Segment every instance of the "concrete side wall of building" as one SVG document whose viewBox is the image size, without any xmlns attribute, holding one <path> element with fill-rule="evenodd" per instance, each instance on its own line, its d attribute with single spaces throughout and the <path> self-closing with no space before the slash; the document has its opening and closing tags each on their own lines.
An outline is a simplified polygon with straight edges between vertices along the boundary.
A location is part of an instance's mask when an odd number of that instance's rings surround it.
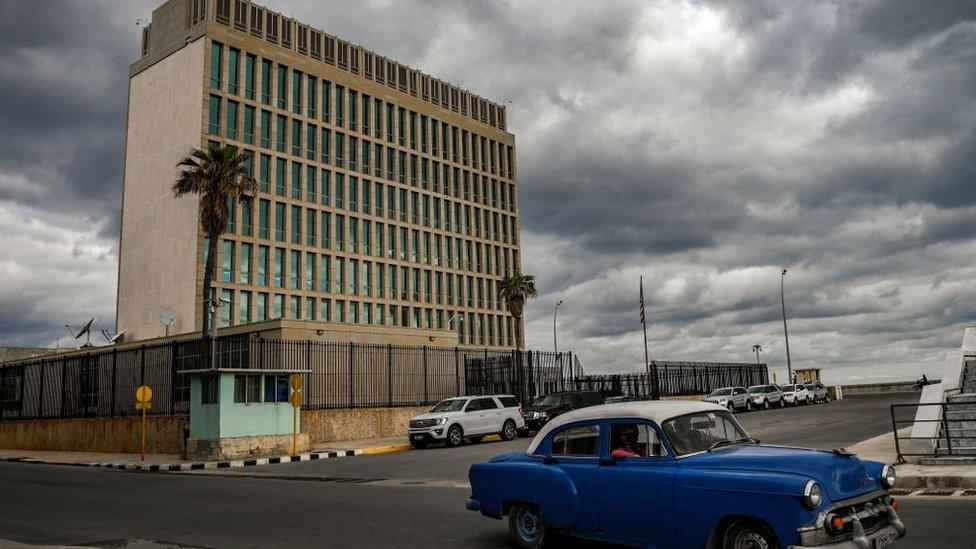
<svg viewBox="0 0 976 549">
<path fill-rule="evenodd" d="M 137 417 L 99 418 L 0 421 L 0 448 L 30 450 L 123 453 L 136 453 L 140 452 L 141 418 Z M 176 416 L 151 416 L 146 419 L 147 432 L 146 441 L 148 453 L 165 454 L 178 454 L 183 452 L 183 442 L 185 418 Z"/>
<path fill-rule="evenodd" d="M 429 411 L 429 406 L 418 407 L 372 408 L 321 410 L 305 410 L 301 411 L 303 432 L 308 433 L 312 444 L 358 439 L 395 437 L 407 435 L 410 417 Z"/>
<path fill-rule="evenodd" d="M 125 156 L 117 320 L 118 329 L 126 331 L 125 341 L 148 339 L 163 335 L 165 327 L 159 321 L 160 313 L 167 308 L 175 310 L 179 316 L 170 329 L 172 334 L 195 331 L 198 255 L 201 244 L 198 228 L 198 201 L 196 197 L 173 198 L 172 185 L 178 174 L 176 163 L 194 147 L 201 147 L 201 130 L 203 122 L 204 40 L 196 40 L 130 79 Z"/>
</svg>

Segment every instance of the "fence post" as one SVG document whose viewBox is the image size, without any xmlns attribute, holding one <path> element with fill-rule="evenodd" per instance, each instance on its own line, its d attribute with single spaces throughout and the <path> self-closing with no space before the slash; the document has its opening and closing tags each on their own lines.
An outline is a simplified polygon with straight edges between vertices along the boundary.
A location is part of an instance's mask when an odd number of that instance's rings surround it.
<svg viewBox="0 0 976 549">
<path fill-rule="evenodd" d="M 424 382 L 424 405 L 429 401 L 429 391 L 428 374 L 427 351 L 427 347 L 425 344 L 422 349 L 423 374 Z"/>
<path fill-rule="evenodd" d="M 651 360 L 651 396 L 652 400 L 660 400 L 660 384 L 658 367 L 655 361 Z"/>
<path fill-rule="evenodd" d="M 20 406 L 18 418 L 23 418 L 25 402 L 24 395 L 25 397 L 25 389 L 27 377 L 27 365 L 20 367 L 21 374 L 20 391 Z"/>
<path fill-rule="evenodd" d="M 170 343 L 171 360 L 170 401 L 170 413 L 171 415 L 175 413 L 176 390 L 177 366 L 177 344 L 175 340 Z"/>
<path fill-rule="evenodd" d="M 113 348 L 112 355 L 111 387 L 110 408 L 110 417 L 115 417 L 117 385 L 117 355 L 118 353 L 117 348 Z"/>
<path fill-rule="evenodd" d="M 536 393 L 535 388 L 536 390 L 533 371 L 533 354 L 531 350 L 527 351 L 528 357 L 528 368 L 529 390 L 529 401 L 534 400 Z"/>
<path fill-rule="evenodd" d="M 388 344 L 387 355 L 387 367 L 388 389 L 388 406 L 391 407 L 393 406 L 393 394 L 392 371 L 392 344 Z"/>
<path fill-rule="evenodd" d="M 65 409 L 67 377 L 66 364 L 66 359 L 62 357 L 61 364 L 62 362 L 61 391 L 61 402 L 59 416 L 60 418 L 64 418 Z"/>
<path fill-rule="evenodd" d="M 456 345 L 455 350 L 455 363 L 456 385 L 456 395 L 459 396 L 461 392 L 460 387 L 460 364 L 459 349 Z"/>
<path fill-rule="evenodd" d="M 145 385 L 145 345 L 142 345 L 140 349 L 140 385 Z"/>
<path fill-rule="evenodd" d="M 353 342 L 350 342 L 349 347 L 349 358 L 348 362 L 349 372 L 349 406 L 352 407 L 354 406 L 354 348 L 355 346 Z"/>
<path fill-rule="evenodd" d="M 44 412 L 44 395 L 45 373 L 47 366 L 43 361 L 40 364 L 39 384 L 38 405 L 38 409 L 37 418 L 43 418 Z"/>
</svg>

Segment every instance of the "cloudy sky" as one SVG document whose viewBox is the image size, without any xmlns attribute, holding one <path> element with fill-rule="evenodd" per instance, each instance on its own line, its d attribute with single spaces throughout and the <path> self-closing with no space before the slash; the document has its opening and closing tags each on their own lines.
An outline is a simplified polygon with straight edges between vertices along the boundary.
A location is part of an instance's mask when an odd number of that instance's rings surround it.
<svg viewBox="0 0 976 549">
<path fill-rule="evenodd" d="M 531 348 L 552 348 L 552 307 L 560 298 L 559 347 L 574 350 L 590 372 L 640 370 L 643 353 L 637 303 L 638 276 L 644 275 L 652 359 L 753 361 L 752 344 L 762 344 L 764 359 L 782 381 L 785 363 L 779 288 L 781 267 L 789 268 L 786 284 L 793 365 L 822 367 L 830 383 L 940 376 L 946 352 L 959 346 L 963 325 L 976 321 L 976 6 L 972 1 L 567 1 L 437 1 L 431 0 L 335 2 L 268 0 L 266 5 L 499 101 L 510 99 L 509 122 L 518 142 L 525 272 L 536 274 L 541 295 L 527 309 L 527 341 Z M 77 323 L 94 314 L 101 326 L 112 327 L 114 312 L 126 75 L 139 50 L 138 18 L 148 19 L 158 1 L 5 0 L 0 9 L 0 339 L 8 345 L 54 345 L 65 322 Z"/>
</svg>

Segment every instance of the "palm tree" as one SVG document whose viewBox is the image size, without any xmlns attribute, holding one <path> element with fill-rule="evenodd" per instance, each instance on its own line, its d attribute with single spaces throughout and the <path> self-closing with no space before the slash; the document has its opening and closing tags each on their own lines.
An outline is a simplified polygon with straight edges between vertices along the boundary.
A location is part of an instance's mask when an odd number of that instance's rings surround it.
<svg viewBox="0 0 976 549">
<path fill-rule="evenodd" d="M 212 285 L 219 239 L 226 227 L 233 201 L 248 202 L 257 190 L 257 183 L 247 170 L 249 155 L 240 151 L 234 146 L 211 142 L 206 149 L 193 148 L 189 155 L 180 160 L 177 166 L 180 170 L 179 177 L 172 188 L 176 198 L 191 194 L 198 194 L 200 224 L 209 241 L 208 253 L 203 282 L 204 298 L 201 304 L 205 329 L 208 310 L 207 298 L 213 295 Z"/>
<path fill-rule="evenodd" d="M 521 318 L 523 313 L 526 297 L 537 297 L 537 290 L 535 284 L 533 275 L 526 275 L 516 271 L 513 275 L 502 280 L 499 287 L 499 296 L 505 300 L 509 311 L 515 321 L 515 332 L 516 350 L 520 351 L 522 347 L 521 336 Z"/>
</svg>

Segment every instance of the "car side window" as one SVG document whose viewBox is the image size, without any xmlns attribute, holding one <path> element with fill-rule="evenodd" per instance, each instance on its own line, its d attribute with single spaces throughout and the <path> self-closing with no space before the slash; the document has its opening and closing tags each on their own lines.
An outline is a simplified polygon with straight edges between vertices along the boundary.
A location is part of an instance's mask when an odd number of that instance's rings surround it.
<svg viewBox="0 0 976 549">
<path fill-rule="evenodd" d="M 662 444 L 657 432 L 647 423 L 619 423 L 610 426 L 609 449 L 608 453 L 616 459 L 629 458 L 636 458 L 659 457 L 667 455 L 667 450 Z"/>
<path fill-rule="evenodd" d="M 507 408 L 514 407 L 518 407 L 520 402 L 514 397 L 500 397 L 499 401 L 500 400 L 503 406 Z"/>
<path fill-rule="evenodd" d="M 484 398 L 480 398 L 476 400 L 481 401 L 480 409 L 485 410 L 493 410 L 498 408 L 498 406 L 494 399 L 490 397 L 486 397 Z"/>
<path fill-rule="evenodd" d="M 556 456 L 596 457 L 598 453 L 600 436 L 599 425 L 586 425 L 564 429 L 553 436 L 551 446 L 551 454 Z"/>
<path fill-rule="evenodd" d="M 464 410 L 468 412 L 478 411 L 482 409 L 481 403 L 481 399 L 471 399 Z"/>
</svg>

